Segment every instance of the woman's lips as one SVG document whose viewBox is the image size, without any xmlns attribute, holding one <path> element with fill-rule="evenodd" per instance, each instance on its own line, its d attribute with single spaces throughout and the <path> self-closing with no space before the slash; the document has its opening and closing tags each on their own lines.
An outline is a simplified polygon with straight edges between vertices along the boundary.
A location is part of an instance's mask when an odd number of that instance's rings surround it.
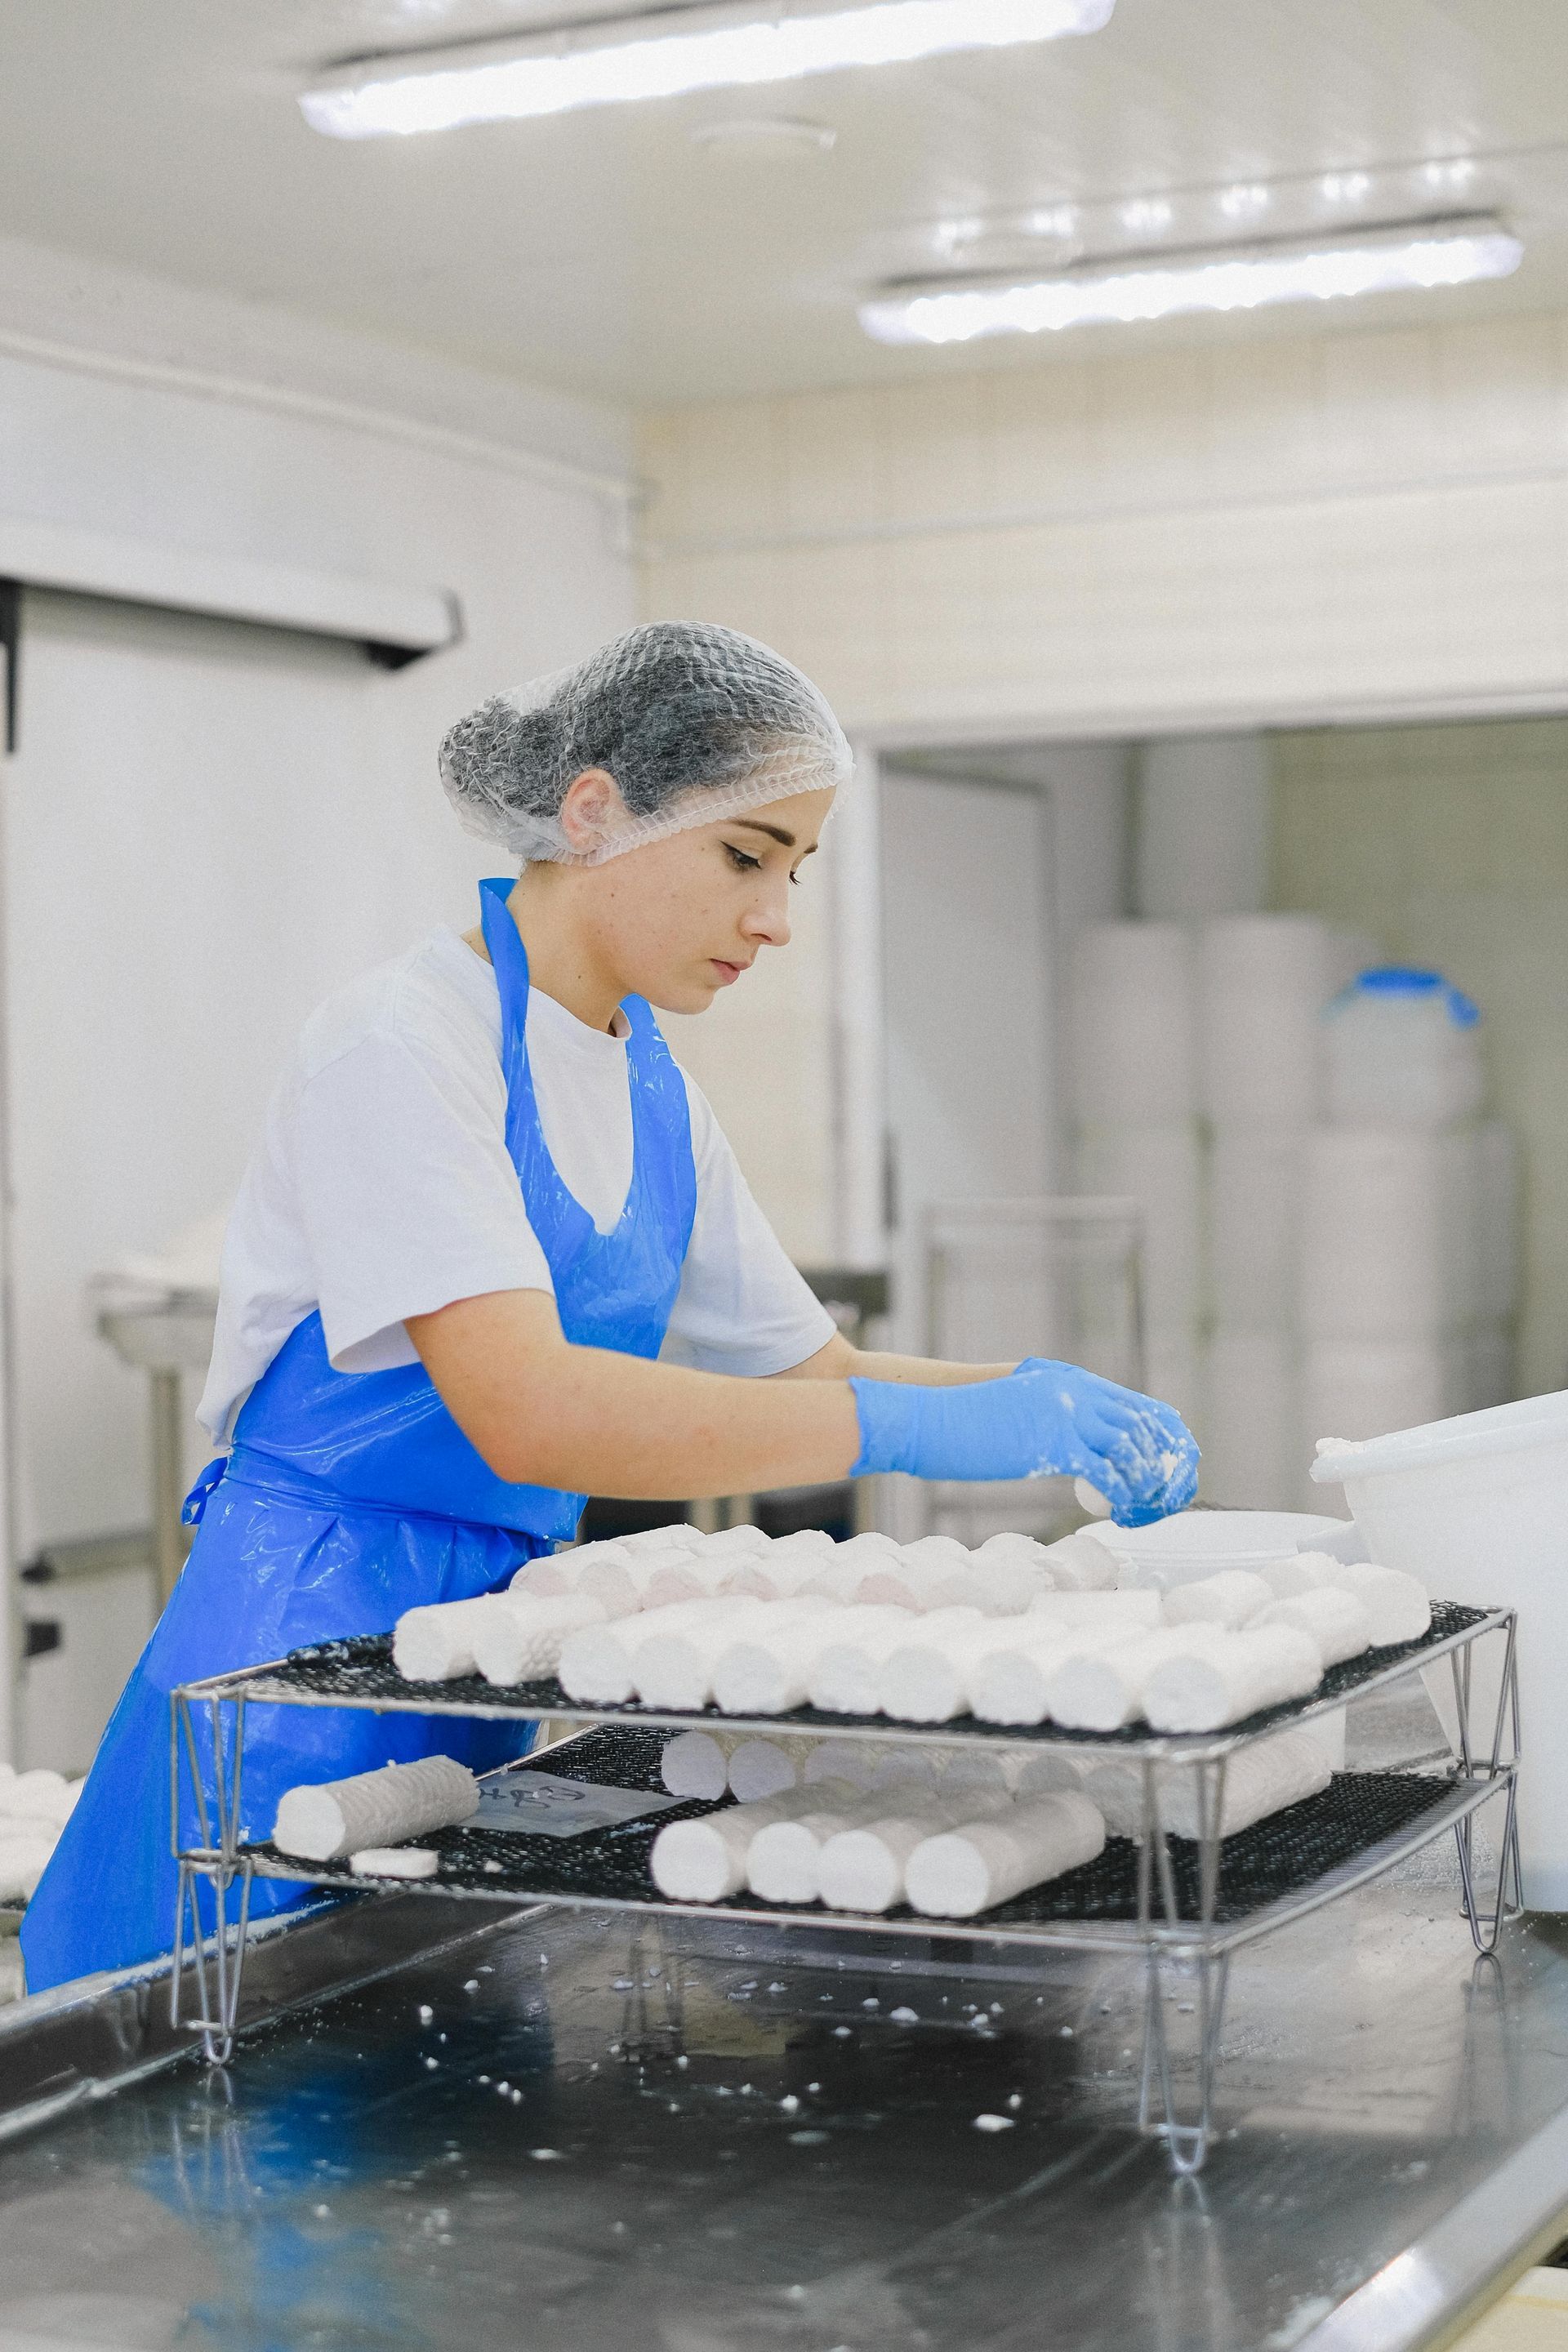
<svg viewBox="0 0 1568 2352">
<path fill-rule="evenodd" d="M 718 959 L 710 959 L 722 986 L 732 984 L 748 966 Z"/>
</svg>

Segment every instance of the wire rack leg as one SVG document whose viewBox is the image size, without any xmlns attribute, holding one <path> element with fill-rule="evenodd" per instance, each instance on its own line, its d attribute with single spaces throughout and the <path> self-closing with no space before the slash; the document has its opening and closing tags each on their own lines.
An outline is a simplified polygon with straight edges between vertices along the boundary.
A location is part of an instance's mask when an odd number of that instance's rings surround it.
<svg viewBox="0 0 1568 2352">
<path fill-rule="evenodd" d="M 1205 2164 L 1213 2132 L 1213 2098 L 1229 1969 L 1229 1955 L 1200 1952 L 1185 1966 L 1152 1948 L 1147 1956 L 1145 2032 L 1139 2107 L 1139 2126 L 1164 2139 L 1170 2169 L 1180 2179 L 1195 2176 Z M 1184 2105 L 1166 2021 L 1167 2000 L 1173 1987 L 1188 1980 L 1189 1969 L 1196 1985 L 1196 2036 L 1190 2061 L 1192 2084 L 1189 2101 Z"/>
<path fill-rule="evenodd" d="M 1510 1773 L 1507 1778 L 1503 1829 L 1498 1853 L 1496 1891 L 1488 1919 L 1484 1920 L 1478 1895 L 1473 1843 L 1468 1834 L 1475 1818 L 1473 1814 L 1460 1823 L 1458 1842 L 1464 1911 L 1477 1951 L 1484 1958 L 1495 1954 L 1510 1906 L 1507 1901 L 1510 1882 L 1518 1892 L 1518 1860 L 1516 1803 L 1517 1781 Z"/>
</svg>

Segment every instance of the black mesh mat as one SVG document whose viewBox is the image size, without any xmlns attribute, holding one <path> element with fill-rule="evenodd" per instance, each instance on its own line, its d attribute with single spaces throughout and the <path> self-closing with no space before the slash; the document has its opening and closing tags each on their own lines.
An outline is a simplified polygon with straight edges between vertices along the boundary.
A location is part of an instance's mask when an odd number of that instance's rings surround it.
<svg viewBox="0 0 1568 2352">
<path fill-rule="evenodd" d="M 297 1651 L 268 1677 L 269 1691 L 313 1698 L 338 1697 L 362 1706 L 388 1701 L 429 1705 L 436 1710 L 468 1705 L 547 1715 L 572 1714 L 575 1706 L 553 1678 L 510 1687 L 492 1685 L 477 1675 L 431 1685 L 405 1680 L 393 1665 L 391 1638 L 381 1634 L 332 1642 Z M 1311 1700 L 1288 1702 L 1226 1727 L 1226 1735 L 1256 1733 L 1290 1722 L 1309 1703 L 1351 1696 L 1366 1682 L 1483 1621 L 1485 1611 L 1434 1601 L 1430 1630 L 1418 1641 L 1375 1650 L 1328 1669 Z M 1150 1736 L 1141 1725 L 1105 1734 L 1068 1733 L 1048 1723 L 1031 1728 L 992 1725 L 966 1717 L 951 1725 L 910 1727 L 970 1739 L 1068 1741 L 1113 1747 L 1139 1743 Z M 779 1731 L 849 1734 L 887 1729 L 889 1717 L 833 1715 L 805 1706 L 771 1720 Z M 594 1707 L 595 1714 L 635 1723 L 643 1710 L 631 1704 Z M 727 1718 L 710 1707 L 681 1719 L 722 1726 Z"/>
<path fill-rule="evenodd" d="M 1217 1920 L 1231 1925 L 1294 1895 L 1420 1820 L 1449 1799 L 1448 1782 L 1410 1773 L 1337 1774 L 1329 1789 L 1223 1842 Z M 663 1825 L 716 1810 L 694 1800 L 653 1817 L 565 1839 L 468 1829 L 447 1830 L 423 1841 L 441 1856 L 437 1879 L 418 1884 L 537 1899 L 576 1897 L 637 1902 L 658 1901 L 648 1864 L 653 1842 Z M 1137 1849 L 1128 1839 L 1111 1838 L 1097 1860 L 980 1916 L 987 1926 L 1014 1928 L 1076 1921 L 1131 1922 L 1137 1919 Z M 668 1734 L 616 1726 L 599 1727 L 540 1755 L 538 1769 L 614 1786 L 659 1790 L 658 1759 Z M 1174 1837 L 1169 1843 L 1182 1916 L 1195 1918 L 1198 1911 L 1198 1848 Z M 363 1886 L 344 1864 L 321 1864 L 313 1874 L 321 1883 Z M 269 1843 L 246 1848 L 260 1861 L 293 1868 Z M 721 1907 L 740 1914 L 769 1907 L 742 1895 Z M 891 1921 L 916 1921 L 918 1916 L 903 1906 L 887 1915 Z M 814 1908 L 802 1916 L 833 1917 Z"/>
</svg>

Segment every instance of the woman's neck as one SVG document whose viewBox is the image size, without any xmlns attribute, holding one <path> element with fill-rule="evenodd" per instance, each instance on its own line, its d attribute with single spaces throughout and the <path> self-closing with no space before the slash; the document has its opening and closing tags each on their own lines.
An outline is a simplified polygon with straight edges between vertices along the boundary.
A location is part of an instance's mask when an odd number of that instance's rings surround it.
<svg viewBox="0 0 1568 2352">
<path fill-rule="evenodd" d="M 525 868 L 506 903 L 528 953 L 530 982 L 590 1028 L 611 1034 L 625 989 L 594 951 L 578 916 L 575 892 L 562 887 L 571 869 L 536 863 Z M 480 927 L 463 934 L 467 942 L 489 961 Z"/>
</svg>

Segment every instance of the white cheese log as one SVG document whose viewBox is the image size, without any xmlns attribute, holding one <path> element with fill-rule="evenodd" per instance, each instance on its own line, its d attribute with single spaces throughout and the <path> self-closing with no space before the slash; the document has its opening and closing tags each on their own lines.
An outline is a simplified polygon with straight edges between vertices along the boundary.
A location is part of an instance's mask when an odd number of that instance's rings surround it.
<svg viewBox="0 0 1568 2352">
<path fill-rule="evenodd" d="M 858 1913 L 883 1914 L 902 1899 L 907 1860 L 935 1825 L 931 1811 L 890 1813 L 839 1831 L 823 1842 L 818 1859 L 819 1898 L 831 1908 Z"/>
<path fill-rule="evenodd" d="M 903 1643 L 889 1653 L 879 1669 L 876 1687 L 878 1710 L 897 1720 L 930 1723 L 948 1721 L 971 1712 L 971 1676 L 983 1659 L 997 1651 L 1016 1648 L 1018 1637 L 1013 1622 L 982 1618 L 933 1634 L 925 1630 L 938 1622 L 934 1617 L 918 1621 Z"/>
<path fill-rule="evenodd" d="M 879 1531 L 864 1531 L 833 1546 L 833 1556 L 838 1563 L 874 1563 L 877 1559 L 900 1557 L 901 1549 L 894 1538 Z"/>
<path fill-rule="evenodd" d="M 1370 1646 L 1371 1622 L 1369 1612 L 1352 1595 L 1326 1586 L 1276 1601 L 1255 1621 L 1258 1630 L 1275 1625 L 1290 1625 L 1309 1634 L 1317 1644 L 1324 1668 L 1361 1654 Z"/>
<path fill-rule="evenodd" d="M 809 1703 L 825 1712 L 865 1716 L 876 1713 L 878 1671 L 881 1659 L 908 1637 L 911 1618 L 908 1612 L 893 1608 L 856 1608 L 843 1612 L 833 1640 L 820 1652 L 811 1670 L 807 1689 Z"/>
<path fill-rule="evenodd" d="M 973 1559 L 969 1548 L 954 1538 L 932 1534 L 900 1546 L 899 1557 L 903 1566 L 949 1573 L 968 1569 Z"/>
<path fill-rule="evenodd" d="M 763 1614 L 763 1604 L 753 1598 L 733 1596 L 716 1600 L 679 1625 L 659 1626 L 649 1613 L 634 1622 L 649 1629 L 644 1639 L 631 1638 L 631 1669 L 634 1692 L 646 1706 L 695 1711 L 706 1706 L 713 1695 L 714 1664 L 752 1618 Z"/>
<path fill-rule="evenodd" d="M 1079 1768 L 1070 1756 L 1059 1748 L 1037 1747 L 1008 1757 L 1007 1765 L 1010 1781 L 1016 1798 L 1021 1802 L 1051 1793 L 1080 1790 L 1083 1784 Z"/>
<path fill-rule="evenodd" d="M 477 1671 L 491 1685 L 512 1686 L 555 1675 L 563 1641 L 581 1628 L 606 1622 L 606 1612 L 601 1602 L 581 1592 L 513 1604 L 510 1594 L 501 1597 L 501 1606 L 477 1622 L 470 1635 Z"/>
<path fill-rule="evenodd" d="M 809 1786 L 820 1782 L 839 1781 L 868 1789 L 873 1784 L 881 1758 L 879 1742 L 849 1740 L 836 1737 L 818 1741 L 807 1754 L 801 1778 L 804 1785 Z"/>
<path fill-rule="evenodd" d="M 410 1879 L 432 1878 L 437 1873 L 439 1858 L 436 1850 L 417 1847 L 381 1847 L 360 1850 L 350 1856 L 350 1868 L 355 1874 Z"/>
<path fill-rule="evenodd" d="M 740 1802 L 752 1802 L 796 1789 L 803 1759 L 799 1744 L 755 1738 L 738 1741 L 729 1759 L 728 1786 Z"/>
<path fill-rule="evenodd" d="M 899 1608 L 908 1614 L 919 1613 L 930 1605 L 939 1580 L 920 1570 L 906 1567 L 890 1559 L 861 1576 L 856 1588 L 856 1605 Z"/>
<path fill-rule="evenodd" d="M 1332 1777 L 1327 1755 L 1309 1727 L 1296 1727 L 1236 1751 L 1226 1761 L 1220 1834 L 1227 1837 L 1328 1787 Z M 1103 1812 L 1111 1833 L 1141 1840 L 1143 1819 L 1142 1765 L 1110 1759 L 1085 1768 L 1084 1789 Z M 1155 1767 L 1161 1822 L 1167 1832 L 1195 1841 L 1199 1832 L 1196 1773 L 1192 1768 L 1173 1763 Z"/>
<path fill-rule="evenodd" d="M 656 1612 L 650 1611 L 600 1625 L 590 1626 L 568 1635 L 563 1644 L 556 1671 L 566 1695 L 587 1705 L 622 1704 L 633 1696 L 632 1656 L 635 1646 L 658 1633 L 677 1630 L 696 1615 L 735 1604 L 700 1599 Z"/>
<path fill-rule="evenodd" d="M 1431 1627 L 1430 1600 L 1417 1579 L 1410 1574 L 1374 1564 L 1336 1564 L 1335 1587 L 1358 1601 L 1369 1616 L 1371 1647 L 1389 1646 L 1421 1638 Z"/>
<path fill-rule="evenodd" d="M 695 1554 L 672 1549 L 658 1555 L 642 1593 L 646 1612 L 714 1598 L 722 1570 L 715 1562 L 706 1573 Z"/>
<path fill-rule="evenodd" d="M 25 1835 L 12 1832 L 8 1821 L 0 1832 L 0 1903 L 14 1905 L 30 1900 L 54 1850 L 55 1838 L 44 1835 Z"/>
<path fill-rule="evenodd" d="M 789 1534 L 773 1539 L 769 1559 L 824 1558 L 832 1554 L 836 1549 L 834 1538 L 824 1528 L 813 1527 L 796 1530 Z"/>
<path fill-rule="evenodd" d="M 416 1682 L 433 1682 L 469 1675 L 476 1671 L 473 1645 L 474 1634 L 486 1619 L 510 1605 L 548 1605 L 531 1587 L 525 1591 L 515 1580 L 505 1596 L 488 1594 L 461 1601 L 417 1606 L 404 1612 L 396 1622 L 393 1640 L 393 1662 L 400 1676 Z"/>
<path fill-rule="evenodd" d="M 1313 1635 L 1288 1622 L 1275 1622 L 1226 1634 L 1207 1654 L 1173 1656 L 1156 1667 L 1142 1687 L 1142 1709 L 1152 1729 L 1163 1732 L 1193 1732 L 1218 1729 L 1244 1719 L 1264 1708 L 1311 1694 L 1321 1680 L 1321 1659 Z"/>
<path fill-rule="evenodd" d="M 1152 1629 L 1125 1617 L 1107 1622 L 1092 1622 L 1075 1626 L 1032 1614 L 1019 1624 L 1016 1643 L 983 1653 L 969 1667 L 967 1681 L 972 1713 L 980 1720 L 1023 1727 L 1041 1724 L 1050 1714 L 1050 1685 L 1058 1668 L 1075 1658 L 1148 1638 Z"/>
<path fill-rule="evenodd" d="M 735 1743 L 731 1735 L 693 1730 L 678 1734 L 667 1741 L 660 1757 L 661 1780 L 667 1791 L 680 1798 L 717 1801 L 727 1791 L 730 1751 Z"/>
<path fill-rule="evenodd" d="M 1227 1570 L 1168 1591 L 1164 1597 L 1164 1619 L 1168 1624 L 1211 1622 L 1232 1630 L 1239 1629 L 1272 1604 L 1276 1595 L 1263 1577 L 1239 1570 Z"/>
<path fill-rule="evenodd" d="M 1047 1547 L 1047 1566 L 1055 1585 L 1067 1590 L 1105 1590 L 1116 1585 L 1117 1565 L 1114 1554 L 1094 1536 L 1079 1531 Z"/>
<path fill-rule="evenodd" d="M 1105 1846 L 1105 1823 L 1096 1805 L 1080 1791 L 1049 1794 L 1008 1811 L 926 1838 L 910 1855 L 905 1873 L 907 1896 L 913 1908 L 929 1916 L 971 1917 L 1094 1859 Z"/>
<path fill-rule="evenodd" d="M 769 1902 L 800 1904 L 817 1901 L 821 1847 L 828 1838 L 862 1818 L 870 1818 L 884 1808 L 860 1789 L 847 1783 L 821 1783 L 813 1795 L 809 1808 L 767 1824 L 755 1833 L 747 1851 L 746 1882 L 752 1892 Z"/>
<path fill-rule="evenodd" d="M 1005 1754 L 1000 1748 L 958 1748 L 936 1751 L 940 1760 L 932 1786 L 936 1801 L 950 1819 L 959 1821 L 1012 1804 L 1014 1795 Z"/>
<path fill-rule="evenodd" d="M 1055 1590 L 1048 1578 L 1028 1567 L 1003 1559 L 986 1560 L 977 1554 L 965 1573 L 940 1579 L 935 1589 L 935 1605 L 974 1605 L 988 1616 L 1002 1618 L 1025 1614 L 1037 1600 Z"/>
<path fill-rule="evenodd" d="M 573 1590 L 584 1597 L 600 1601 L 609 1618 L 638 1612 L 643 1605 L 643 1594 L 634 1574 L 630 1555 L 618 1561 L 603 1556 L 588 1559 L 579 1570 Z"/>
<path fill-rule="evenodd" d="M 993 1563 L 1024 1568 L 1046 1582 L 1050 1579 L 1050 1547 L 1019 1532 L 1002 1532 L 986 1538 L 972 1554 L 974 1564 L 988 1569 Z"/>
<path fill-rule="evenodd" d="M 747 1854 L 752 1838 L 761 1828 L 797 1808 L 800 1801 L 793 1791 L 752 1804 L 724 1808 L 697 1820 L 668 1824 L 656 1838 L 649 1861 L 658 1889 L 670 1900 L 713 1903 L 739 1892 L 745 1883 Z"/>
<path fill-rule="evenodd" d="M 936 1646 L 973 1628 L 984 1628 L 987 1622 L 973 1608 L 953 1608 L 918 1617 L 895 1610 L 846 1620 L 846 1637 L 823 1651 L 812 1671 L 808 1692 L 811 1703 L 826 1712 L 872 1714 L 879 1710 L 881 1667 L 892 1651 L 918 1638 L 921 1644 Z"/>
<path fill-rule="evenodd" d="M 558 1597 L 574 1589 L 580 1570 L 568 1554 L 546 1556 L 529 1561 L 511 1580 L 506 1591 L 519 1595 L 537 1598 Z"/>
<path fill-rule="evenodd" d="M 1348 1593 L 1368 1612 L 1371 1647 L 1387 1646 L 1420 1638 L 1430 1627 L 1430 1603 L 1417 1578 L 1370 1563 L 1342 1563 L 1331 1555 L 1308 1552 L 1264 1567 L 1259 1572 L 1279 1599 L 1293 1598 L 1312 1590 L 1331 1589 Z"/>
<path fill-rule="evenodd" d="M 1206 1654 L 1215 1643 L 1235 1638 L 1210 1625 L 1199 1624 L 1162 1630 L 1118 1641 L 1101 1638 L 1094 1648 L 1082 1650 L 1058 1663 L 1047 1680 L 1047 1699 L 1050 1719 L 1067 1728 L 1105 1732 L 1119 1728 L 1141 1717 L 1144 1687 L 1156 1667 L 1177 1656 Z"/>
<path fill-rule="evenodd" d="M 773 1539 L 758 1527 L 746 1522 L 699 1538 L 693 1547 L 700 1558 L 731 1560 L 743 1557 L 769 1553 Z"/>
<path fill-rule="evenodd" d="M 299 1785 L 286 1791 L 279 1801 L 272 1840 L 285 1853 L 314 1861 L 340 1859 L 365 1848 L 399 1844 L 472 1817 L 480 1801 L 473 1773 L 449 1757 L 434 1755 L 330 1783 Z"/>
<path fill-rule="evenodd" d="M 668 1549 L 689 1549 L 700 1540 L 701 1531 L 689 1524 L 678 1523 L 618 1538 L 613 1539 L 635 1557 L 656 1554 Z"/>
<path fill-rule="evenodd" d="M 866 1630 L 874 1612 L 858 1609 L 847 1611 L 804 1595 L 797 1601 L 767 1611 L 763 1620 L 746 1623 L 713 1666 L 712 1694 L 717 1706 L 725 1713 L 771 1715 L 786 1712 L 805 1703 L 818 1659 L 828 1647 L 844 1640 L 847 1624 L 852 1640 Z M 905 1628 L 910 1622 L 907 1612 L 890 1612 Z"/>
</svg>

